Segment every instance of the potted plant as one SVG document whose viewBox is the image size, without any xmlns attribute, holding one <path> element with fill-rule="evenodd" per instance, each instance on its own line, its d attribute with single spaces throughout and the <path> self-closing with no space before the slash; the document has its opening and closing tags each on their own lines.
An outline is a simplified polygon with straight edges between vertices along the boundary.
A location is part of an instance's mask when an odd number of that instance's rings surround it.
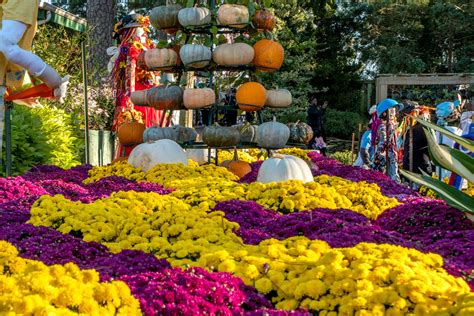
<svg viewBox="0 0 474 316">
<path fill-rule="evenodd" d="M 89 98 L 88 110 L 89 118 L 88 124 L 89 130 L 89 162 L 93 165 L 104 165 L 109 164 L 112 160 L 114 155 L 115 141 L 115 137 L 111 130 L 113 122 L 115 103 L 110 88 L 103 88 L 101 89 L 93 89 Z"/>
</svg>

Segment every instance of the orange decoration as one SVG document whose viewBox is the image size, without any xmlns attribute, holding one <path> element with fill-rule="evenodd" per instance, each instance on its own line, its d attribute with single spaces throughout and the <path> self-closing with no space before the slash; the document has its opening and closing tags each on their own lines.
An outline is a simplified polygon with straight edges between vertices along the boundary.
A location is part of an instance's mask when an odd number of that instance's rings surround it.
<svg viewBox="0 0 474 316">
<path fill-rule="evenodd" d="M 232 160 L 227 160 L 222 162 L 221 165 L 222 166 L 226 168 L 240 178 L 241 178 L 250 172 L 251 172 L 251 167 L 249 163 L 243 161 L 239 161 L 237 151 L 238 150 L 234 149 L 234 156 Z"/>
<path fill-rule="evenodd" d="M 135 122 L 125 123 L 119 126 L 117 131 L 117 135 L 121 144 L 134 144 L 143 143 L 143 134 L 146 128 L 144 124 L 134 121 Z"/>
<path fill-rule="evenodd" d="M 284 58 L 284 50 L 282 46 L 278 43 L 267 39 L 262 39 L 254 45 L 255 56 L 253 62 L 257 69 L 265 72 L 269 72 L 277 70 L 282 66 Z"/>
<path fill-rule="evenodd" d="M 264 105 L 266 100 L 266 90 L 264 86 L 259 83 L 255 82 L 247 82 L 249 83 L 242 84 L 239 88 L 236 93 L 236 101 L 238 105 L 241 110 L 249 112 L 256 111 L 260 110 Z"/>
<path fill-rule="evenodd" d="M 274 29 L 276 23 L 274 14 L 273 13 L 267 10 L 257 10 L 252 21 L 254 26 L 258 29 L 261 30 L 266 30 L 270 31 Z"/>
</svg>

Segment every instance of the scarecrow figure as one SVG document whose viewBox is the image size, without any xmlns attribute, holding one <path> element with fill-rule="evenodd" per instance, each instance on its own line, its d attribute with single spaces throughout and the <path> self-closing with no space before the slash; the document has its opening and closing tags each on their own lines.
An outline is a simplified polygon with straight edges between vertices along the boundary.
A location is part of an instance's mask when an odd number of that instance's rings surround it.
<svg viewBox="0 0 474 316">
<path fill-rule="evenodd" d="M 376 113 L 379 120 L 376 125 L 376 133 L 373 137 L 375 146 L 374 161 L 374 169 L 383 173 L 385 173 L 392 179 L 398 182 L 401 182 L 398 173 L 398 156 L 397 135 L 396 130 L 397 126 L 396 115 L 396 110 L 399 103 L 392 99 L 385 99 L 378 104 Z"/>
<path fill-rule="evenodd" d="M 31 75 L 41 80 L 51 92 L 49 96 L 61 100 L 65 97 L 69 76 L 61 77 L 52 67 L 48 65 L 39 57 L 30 51 L 37 27 L 38 0 L 8 0 L 0 2 L 2 13 L 0 33 L 0 81 L 1 85 L 6 85 L 11 93 L 17 92 L 22 88 L 24 79 L 26 75 L 25 69 Z"/>
<path fill-rule="evenodd" d="M 131 101 L 130 96 L 135 91 L 149 89 L 155 86 L 158 82 L 159 77 L 152 72 L 141 69 L 138 62 L 140 53 L 155 47 L 148 37 L 149 29 L 149 18 L 138 14 L 132 14 L 126 16 L 114 26 L 114 38 L 120 42 L 117 48 L 113 47 L 108 49 L 108 53 L 112 55 L 109 70 L 111 70 L 112 85 L 114 89 L 116 101 L 115 115 L 113 129 L 115 132 L 123 120 L 123 113 L 125 112 L 138 114 L 139 120 L 147 127 L 152 126 L 161 121 L 163 112 L 147 106 L 135 106 Z M 123 148 L 119 148 L 115 154 L 119 154 L 123 153 Z M 125 154 L 128 155 L 132 148 L 127 147 Z M 135 114 L 131 114 L 136 118 Z"/>
</svg>

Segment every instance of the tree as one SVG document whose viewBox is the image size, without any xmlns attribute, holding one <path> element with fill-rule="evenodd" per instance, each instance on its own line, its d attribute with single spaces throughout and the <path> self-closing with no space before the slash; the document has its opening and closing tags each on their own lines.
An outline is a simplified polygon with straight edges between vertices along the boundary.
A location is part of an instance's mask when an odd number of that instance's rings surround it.
<svg viewBox="0 0 474 316">
<path fill-rule="evenodd" d="M 116 5 L 116 1 L 112 0 L 89 0 L 87 3 L 87 12 L 86 12 L 89 29 L 89 35 L 90 39 L 89 44 L 89 50 L 88 69 L 92 72 L 94 81 L 96 81 L 105 73 L 109 59 L 109 57 L 106 52 L 107 48 L 113 45 L 113 40 L 112 36 L 115 22 Z"/>
<path fill-rule="evenodd" d="M 357 31 L 354 35 L 354 39 L 361 61 L 366 64 L 368 69 L 366 75 L 370 77 L 377 73 L 385 73 L 472 72 L 474 68 L 472 61 L 474 48 L 472 30 L 474 26 L 473 3 L 468 1 L 445 1 L 431 0 L 395 1 L 381 0 L 355 4 L 349 0 L 345 2 L 341 11 L 347 18 L 353 18 Z"/>
<path fill-rule="evenodd" d="M 329 101 L 332 107 L 344 110 L 356 109 L 359 101 L 360 73 L 360 68 L 356 60 L 356 53 L 352 45 L 353 24 L 351 19 L 338 15 L 338 5 L 333 1 L 281 1 L 274 3 L 275 14 L 280 20 L 275 34 L 278 41 L 285 47 L 285 61 L 283 67 L 277 72 L 260 76 L 268 87 L 276 86 L 286 87 L 291 91 L 294 97 L 294 102 L 288 116 L 294 118 L 295 114 L 299 114 L 298 118 L 305 119 L 308 98 L 311 94 L 315 94 L 321 99 Z"/>
</svg>

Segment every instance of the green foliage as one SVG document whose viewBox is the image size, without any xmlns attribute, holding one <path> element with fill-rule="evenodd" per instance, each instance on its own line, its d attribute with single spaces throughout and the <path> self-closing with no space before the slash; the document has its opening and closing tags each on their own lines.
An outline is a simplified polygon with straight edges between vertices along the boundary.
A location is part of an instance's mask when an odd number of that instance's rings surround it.
<svg viewBox="0 0 474 316">
<path fill-rule="evenodd" d="M 330 136 L 346 139 L 350 139 L 352 134 L 357 132 L 359 123 L 363 124 L 367 122 L 362 116 L 357 113 L 353 112 L 347 112 L 339 111 L 328 108 L 325 114 L 324 119 L 324 126 L 326 134 Z"/>
<path fill-rule="evenodd" d="M 341 162 L 342 163 L 348 165 L 352 165 L 353 163 L 353 156 L 351 151 L 347 151 L 347 150 L 345 151 L 340 151 L 330 154 L 329 157 L 330 157 Z"/>
<path fill-rule="evenodd" d="M 440 73 L 453 72 L 473 72 L 472 53 L 474 46 L 472 39 L 472 30 L 474 26 L 473 1 L 396 1 L 382 0 L 354 4 L 354 1 L 345 1 L 341 9 L 342 15 L 354 21 L 354 45 L 360 54 L 360 58 L 368 67 L 365 75 L 371 76 L 377 73 L 423 73 L 436 72 Z"/>
<path fill-rule="evenodd" d="M 425 173 L 426 174 L 421 175 L 417 174 L 404 170 L 400 170 L 401 174 L 410 180 L 417 183 L 425 186 L 434 191 L 444 200 L 450 205 L 462 211 L 470 214 L 474 214 L 472 207 L 474 204 L 474 198 L 463 192 L 439 180 L 433 178 Z"/>
<path fill-rule="evenodd" d="M 471 157 L 458 150 L 436 144 L 435 135 L 435 130 L 449 137 L 454 134 L 443 128 L 415 117 L 414 119 L 423 125 L 424 130 L 427 137 L 430 151 L 431 160 L 439 166 L 447 169 L 457 174 L 471 182 L 473 178 L 473 165 L 474 158 Z M 450 205 L 470 214 L 474 214 L 472 207 L 474 204 L 474 198 L 439 180 L 433 178 L 429 175 L 425 173 L 419 175 L 405 170 L 401 170 L 401 174 L 410 180 L 429 188 L 435 192 Z M 470 140 L 462 138 L 456 135 L 453 139 L 460 141 L 458 142 L 472 151 L 474 148 L 474 143 Z"/>
<path fill-rule="evenodd" d="M 42 164 L 53 164 L 65 168 L 69 168 L 80 163 L 79 158 L 83 143 L 79 130 L 75 126 L 74 117 L 63 110 L 56 109 L 49 106 L 42 108 L 30 108 L 16 104 L 12 111 L 12 154 L 13 174 L 18 175 L 23 173 L 35 165 Z M 5 163 L 5 150 L 6 142 L 4 138 L 3 143 L 3 163 Z"/>
<path fill-rule="evenodd" d="M 349 46 L 352 36 L 351 19 L 339 17 L 336 4 L 332 1 L 300 1 L 293 0 L 273 2 L 273 7 L 275 15 L 278 20 L 274 38 L 285 48 L 285 60 L 281 69 L 277 72 L 257 74 L 259 78 L 267 89 L 276 88 L 285 88 L 292 92 L 293 102 L 290 108 L 276 111 L 266 111 L 265 116 L 266 121 L 275 115 L 280 122 L 308 121 L 306 114 L 310 96 L 315 94 L 321 102 L 328 101 L 330 108 L 348 111 L 358 111 L 360 100 L 360 70 L 355 61 L 355 51 Z M 346 127 L 339 131 L 331 128 L 328 134 L 332 136 L 343 137 L 351 136 Z"/>
</svg>

